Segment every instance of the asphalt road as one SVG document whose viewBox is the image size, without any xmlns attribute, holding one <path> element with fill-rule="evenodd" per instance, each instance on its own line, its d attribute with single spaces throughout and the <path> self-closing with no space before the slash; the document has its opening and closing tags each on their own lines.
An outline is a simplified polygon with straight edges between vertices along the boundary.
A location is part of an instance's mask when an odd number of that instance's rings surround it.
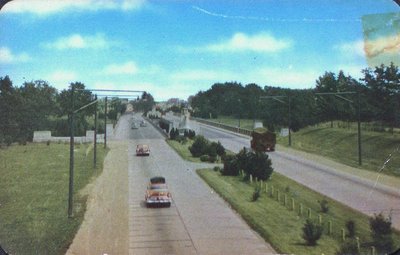
<svg viewBox="0 0 400 255">
<path fill-rule="evenodd" d="M 129 139 L 128 151 L 129 163 L 128 171 L 129 187 L 129 254 L 275 254 L 276 252 L 262 239 L 217 195 L 198 177 L 194 170 L 206 166 L 202 164 L 198 164 L 187 162 L 181 159 L 179 155 L 166 144 L 163 136 L 150 125 L 136 129 L 130 129 L 131 115 L 125 115 L 120 120 L 116 139 Z M 150 178 L 157 175 L 165 176 L 174 201 L 170 208 L 145 208 L 144 197 L 147 184 Z M 136 145 L 142 143 L 148 144 L 151 151 L 149 157 L 139 157 L 135 156 Z M 141 120 L 141 116 L 135 115 L 136 120 Z"/>
<path fill-rule="evenodd" d="M 372 173 L 377 178 L 365 178 L 355 173 L 364 171 L 355 169 L 347 171 L 342 170 L 350 168 L 337 163 L 328 162 L 328 160 L 311 160 L 295 154 L 284 151 L 280 151 L 278 147 L 276 152 L 268 153 L 272 161 L 274 170 L 320 193 L 343 203 L 370 216 L 381 212 L 386 215 L 391 214 L 392 220 L 392 226 L 400 230 L 400 185 L 396 186 L 399 182 L 399 180 L 393 182 L 392 186 L 383 184 L 379 181 L 383 178 L 390 179 L 388 176 L 382 176 Z M 236 153 L 244 147 L 250 147 L 250 138 L 245 136 L 239 135 L 195 122 L 190 123 L 199 135 L 200 134 L 211 140 L 218 141 L 226 148 Z"/>
</svg>

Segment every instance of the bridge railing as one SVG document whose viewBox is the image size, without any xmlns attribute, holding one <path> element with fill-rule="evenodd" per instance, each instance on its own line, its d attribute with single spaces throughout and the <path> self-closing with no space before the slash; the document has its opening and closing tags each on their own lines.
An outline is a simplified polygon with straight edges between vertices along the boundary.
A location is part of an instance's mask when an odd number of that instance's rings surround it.
<svg viewBox="0 0 400 255">
<path fill-rule="evenodd" d="M 244 135 L 251 136 L 252 130 L 242 128 L 236 127 L 238 126 L 233 126 L 217 122 L 199 118 L 192 117 L 190 118 L 198 122 L 212 126 L 228 130 L 229 131 L 242 134 Z"/>
</svg>

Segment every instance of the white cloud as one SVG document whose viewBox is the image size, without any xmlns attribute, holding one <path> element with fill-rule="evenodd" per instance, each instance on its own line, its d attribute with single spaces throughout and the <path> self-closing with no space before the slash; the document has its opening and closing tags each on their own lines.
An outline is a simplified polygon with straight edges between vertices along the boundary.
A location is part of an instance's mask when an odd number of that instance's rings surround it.
<svg viewBox="0 0 400 255">
<path fill-rule="evenodd" d="M 104 71 L 106 74 L 110 74 L 112 75 L 117 74 L 115 75 L 122 74 L 135 74 L 138 72 L 138 68 L 136 64 L 132 61 L 127 62 L 122 64 L 112 64 L 105 67 Z"/>
<path fill-rule="evenodd" d="M 343 54 L 347 56 L 356 56 L 363 57 L 365 56 L 364 45 L 364 41 L 362 40 L 358 40 L 356 41 L 339 44 L 334 46 L 334 49 L 338 50 Z"/>
<path fill-rule="evenodd" d="M 206 46 L 206 49 L 210 51 L 215 51 L 219 52 L 224 51 L 252 51 L 268 53 L 273 53 L 281 51 L 290 48 L 293 44 L 291 40 L 287 39 L 278 39 L 271 35 L 267 33 L 261 33 L 256 35 L 250 36 L 243 33 L 235 33 L 231 39 L 219 43 Z"/>
<path fill-rule="evenodd" d="M 57 70 L 47 76 L 46 80 L 48 80 L 51 86 L 53 86 L 57 88 L 58 89 L 64 89 L 68 87 L 71 82 L 73 82 L 77 81 L 77 75 L 75 72 L 67 70 Z"/>
<path fill-rule="evenodd" d="M 58 49 L 56 50 L 75 49 L 83 49 L 87 48 L 92 49 L 101 49 L 111 47 L 109 46 L 113 43 L 111 41 L 107 40 L 103 34 L 99 34 L 93 35 L 83 36 L 79 34 L 72 34 L 72 35 L 56 39 L 54 42 L 46 43 L 45 46 L 49 48 Z"/>
<path fill-rule="evenodd" d="M 300 70 L 293 67 L 291 68 L 274 68 L 266 67 L 258 70 L 250 76 L 255 78 L 254 82 L 261 84 L 265 84 L 271 86 L 276 86 L 289 88 L 296 89 L 309 88 L 314 87 L 315 81 L 320 74 L 316 71 L 312 70 Z"/>
<path fill-rule="evenodd" d="M 139 9 L 146 4 L 146 0 L 78 0 L 20 0 L 16 0 L 8 3 L 4 6 L 4 12 L 17 13 L 31 13 L 41 15 L 46 15 L 53 14 L 65 11 L 81 11 L 86 10 L 90 11 L 107 10 L 121 10 L 126 11 Z"/>
<path fill-rule="evenodd" d="M 6 47 L 0 47 L 0 63 L 10 64 L 14 63 L 23 62 L 27 62 L 31 59 L 29 55 L 26 53 L 16 54 L 12 53 L 10 49 Z"/>
</svg>

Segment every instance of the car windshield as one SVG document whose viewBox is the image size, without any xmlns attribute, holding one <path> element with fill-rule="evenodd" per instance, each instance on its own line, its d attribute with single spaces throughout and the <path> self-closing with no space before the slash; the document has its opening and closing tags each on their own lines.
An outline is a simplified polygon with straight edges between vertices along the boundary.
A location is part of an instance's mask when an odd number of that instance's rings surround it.
<svg viewBox="0 0 400 255">
<path fill-rule="evenodd" d="M 0 254 L 294 254 L 301 255 L 340 254 L 392 254 L 400 247 L 400 0 L 106 0 L 0 0 Z M 166 196 L 149 199 L 151 192 L 163 192 Z"/>
</svg>

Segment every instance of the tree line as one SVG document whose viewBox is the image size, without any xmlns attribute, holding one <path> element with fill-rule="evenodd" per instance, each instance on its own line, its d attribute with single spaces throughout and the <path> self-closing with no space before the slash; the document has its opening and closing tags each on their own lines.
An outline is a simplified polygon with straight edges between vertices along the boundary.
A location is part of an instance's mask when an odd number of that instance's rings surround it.
<svg viewBox="0 0 400 255">
<path fill-rule="evenodd" d="M 375 122 L 392 128 L 400 126 L 400 72 L 398 67 L 392 63 L 387 66 L 383 65 L 362 70 L 363 77 L 357 80 L 341 71 L 337 74 L 330 72 L 326 72 L 317 79 L 314 88 L 308 89 L 292 89 L 268 86 L 261 87 L 253 83 L 244 86 L 237 82 L 215 83 L 208 91 L 201 91 L 191 98 L 192 115 L 203 118 L 216 118 L 221 115 L 226 116 L 231 116 L 236 118 L 261 119 L 271 131 L 283 126 L 288 126 L 290 121 L 290 128 L 295 131 L 301 128 L 318 123 L 337 120 L 348 121 L 356 121 L 358 117 L 358 106 L 360 106 L 360 121 L 365 122 Z M 325 93 L 336 93 L 338 92 L 355 92 L 353 93 L 334 95 Z M 290 120 L 289 119 L 289 99 L 290 103 Z"/>
<path fill-rule="evenodd" d="M 65 89 L 60 92 L 45 81 L 41 80 L 26 82 L 21 86 L 14 86 L 9 76 L 0 77 L 0 144 L 16 142 L 24 143 L 32 140 L 34 131 L 43 130 L 48 130 L 52 131 L 52 135 L 59 136 L 67 136 L 70 134 L 69 119 L 73 109 L 78 109 L 88 104 L 94 100 L 94 94 L 90 91 L 85 89 L 85 85 L 80 82 L 75 82 L 70 84 L 70 89 Z M 94 124 L 93 119 L 96 103 L 75 114 L 75 135 L 80 136 L 85 135 L 86 130 L 94 130 Z M 116 120 L 118 113 L 122 113 L 126 110 L 126 106 L 119 98 L 112 98 L 108 103 L 107 119 Z M 99 132 L 104 132 L 104 100 L 100 100 L 98 105 L 98 118 L 99 116 L 98 129 Z M 74 88 L 74 107 L 72 107 L 72 102 L 71 98 L 72 88 Z"/>
</svg>

